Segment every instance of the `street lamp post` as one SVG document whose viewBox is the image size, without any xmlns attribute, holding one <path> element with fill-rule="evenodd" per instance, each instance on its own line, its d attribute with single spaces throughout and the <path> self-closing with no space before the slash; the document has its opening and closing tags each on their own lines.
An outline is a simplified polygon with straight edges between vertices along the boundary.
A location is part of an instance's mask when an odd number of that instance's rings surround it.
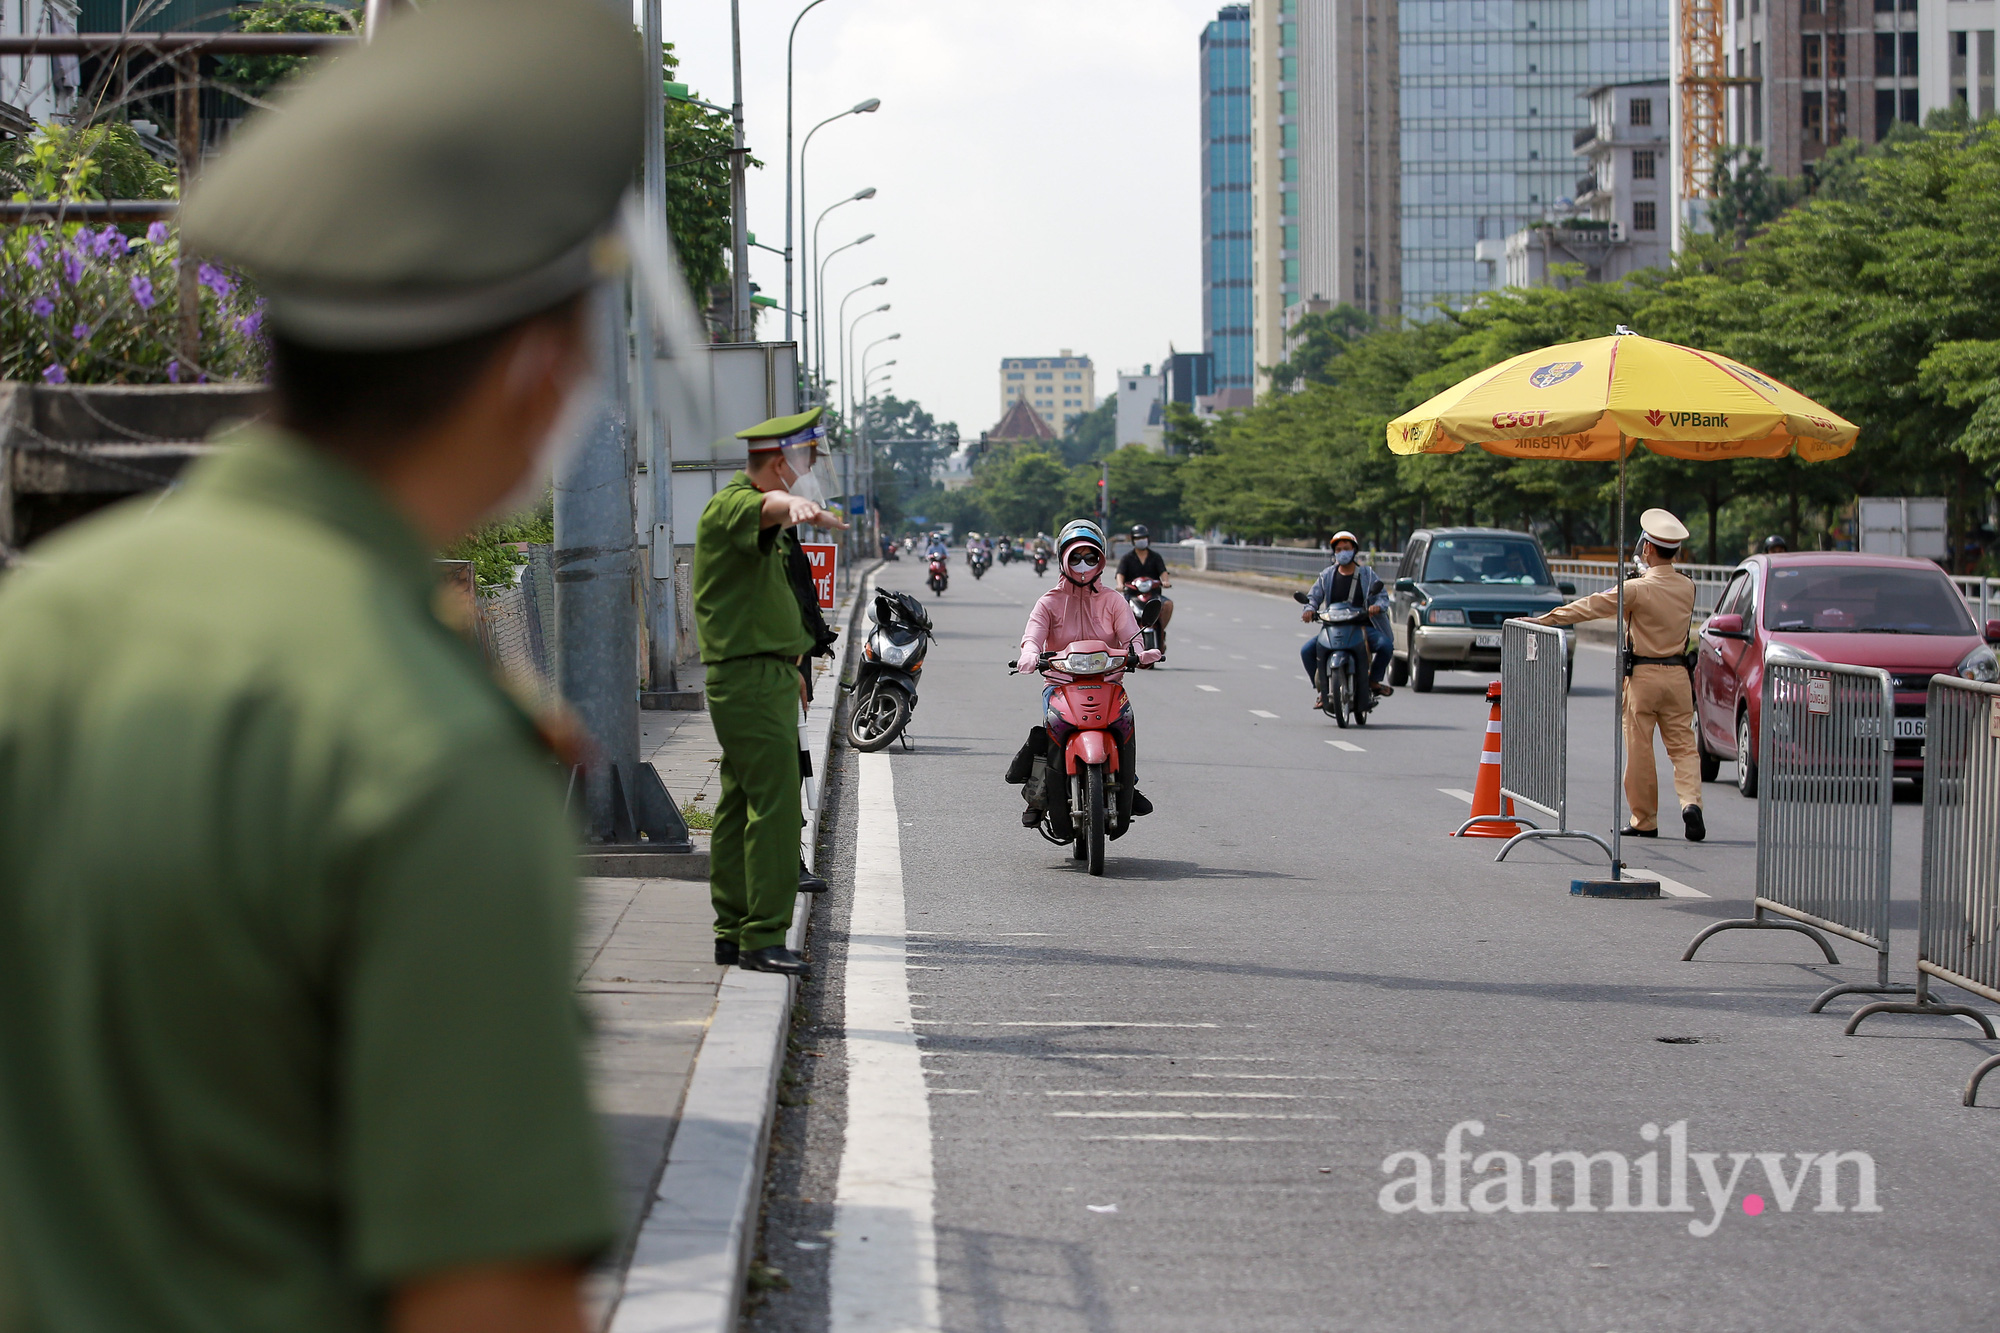
<svg viewBox="0 0 2000 1333">
<path fill-rule="evenodd" d="M 740 20 L 740 0 L 731 0 L 733 95 L 731 110 L 732 128 L 731 178 L 732 240 L 732 341 L 740 343 L 751 341 L 755 315 L 750 305 L 747 229 L 746 149 L 744 126 Z"/>
<path fill-rule="evenodd" d="M 813 295 L 820 304 L 820 310 L 826 310 L 826 267 L 836 255 L 874 239 L 874 232 L 868 232 L 841 246 L 835 246 L 820 262 L 820 267 L 813 278 L 818 288 Z M 812 356 L 812 365 L 820 374 L 820 387 L 823 399 L 826 388 L 826 317 L 820 318 L 820 344 Z M 882 286 L 889 278 L 877 278 L 869 286 Z M 834 349 L 841 345 L 838 334 L 834 334 Z M 811 251 L 817 255 L 821 248 L 815 241 Z M 849 297 L 855 292 L 848 292 Z"/>
<path fill-rule="evenodd" d="M 860 285 L 843 296 L 838 307 L 838 315 L 836 333 L 836 349 L 839 349 L 841 334 L 839 329 L 845 327 L 845 306 L 852 297 L 870 289 L 884 285 L 888 278 L 882 277 Z M 845 410 L 845 364 L 843 360 L 836 368 L 840 372 L 833 382 L 841 385 L 842 395 L 843 430 L 846 429 L 844 414 Z M 826 383 L 823 376 L 822 385 Z"/>
<path fill-rule="evenodd" d="M 886 312 L 892 307 L 886 302 L 875 308 L 858 314 L 851 323 L 845 321 L 844 310 L 846 298 L 844 297 L 841 310 L 843 327 L 839 332 L 841 357 L 839 365 L 843 422 L 851 421 L 852 404 L 855 400 L 849 386 L 848 367 L 857 364 L 853 356 L 853 331 L 861 322 L 875 314 Z"/>
<path fill-rule="evenodd" d="M 814 331 L 808 318 L 811 309 L 821 304 L 822 296 L 816 284 L 817 272 L 809 266 L 800 290 L 801 301 L 800 314 L 802 343 L 810 345 Z M 819 228 L 829 213 L 846 204 L 873 198 L 878 190 L 871 186 L 858 191 L 854 195 L 838 201 L 821 212 L 811 231 L 809 249 L 802 243 L 801 249 L 813 254 L 817 254 Z M 819 368 L 817 348 L 813 352 L 810 363 L 814 368 Z M 810 292 L 810 304 L 805 300 Z"/>
<path fill-rule="evenodd" d="M 814 136 L 827 125 L 847 116 L 871 113 L 879 109 L 881 102 L 879 98 L 869 98 L 816 124 L 805 136 L 798 153 L 799 215 L 802 230 L 807 208 L 807 188 L 806 155 Z M 816 255 L 816 244 L 813 253 L 803 256 L 809 263 Z"/>
<path fill-rule="evenodd" d="M 867 368 L 868 354 L 882 343 L 900 340 L 900 332 L 877 340 L 864 349 L 862 358 L 861 455 L 861 492 L 864 497 L 864 513 L 868 517 L 872 544 L 869 549 L 871 555 L 879 548 L 880 536 L 877 489 L 874 473 L 874 440 L 872 428 L 872 405 L 875 375 L 879 374 L 885 386 L 891 377 L 890 369 L 899 363 L 894 357 L 872 371 Z"/>
<path fill-rule="evenodd" d="M 789 30 L 787 43 L 786 82 L 786 227 L 784 251 L 786 324 L 785 341 L 792 341 L 793 275 L 793 163 L 793 48 L 799 24 L 807 14 L 825 0 L 811 0 L 799 12 Z M 801 314 L 801 337 L 805 334 Z"/>
</svg>

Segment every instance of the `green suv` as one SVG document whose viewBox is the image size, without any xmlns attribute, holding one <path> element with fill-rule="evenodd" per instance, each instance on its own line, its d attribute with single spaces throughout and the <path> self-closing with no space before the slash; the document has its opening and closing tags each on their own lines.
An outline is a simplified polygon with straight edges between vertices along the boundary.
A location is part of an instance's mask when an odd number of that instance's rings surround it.
<svg viewBox="0 0 2000 1333">
<path fill-rule="evenodd" d="M 1417 692 L 1430 692 L 1437 670 L 1499 671 L 1502 624 L 1506 619 L 1539 615 L 1565 602 L 1574 592 L 1573 585 L 1555 583 L 1539 541 L 1531 534 L 1498 529 L 1454 528 L 1417 531 L 1404 549 L 1390 609 L 1395 644 L 1392 684 L 1411 684 Z M 1575 635 L 1566 633 L 1567 669 L 1573 672 Z"/>
</svg>

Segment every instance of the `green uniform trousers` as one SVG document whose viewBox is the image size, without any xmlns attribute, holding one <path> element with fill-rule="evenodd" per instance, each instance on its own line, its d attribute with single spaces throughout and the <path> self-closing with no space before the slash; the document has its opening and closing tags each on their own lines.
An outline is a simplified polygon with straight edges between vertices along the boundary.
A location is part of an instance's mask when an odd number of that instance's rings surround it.
<svg viewBox="0 0 2000 1333">
<path fill-rule="evenodd" d="M 799 880 L 801 811 L 798 718 L 800 676 L 797 666 L 777 656 L 731 658 L 708 666 L 706 678 L 707 703 L 722 752 L 721 785 L 711 842 L 711 892 L 718 939 L 735 942 L 746 951 L 783 944 L 792 921 Z"/>
</svg>

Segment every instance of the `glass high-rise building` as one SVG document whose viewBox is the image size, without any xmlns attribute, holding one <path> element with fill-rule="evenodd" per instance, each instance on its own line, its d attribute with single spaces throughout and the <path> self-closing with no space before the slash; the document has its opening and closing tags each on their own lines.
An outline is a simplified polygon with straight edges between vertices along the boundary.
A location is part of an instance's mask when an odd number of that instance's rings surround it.
<svg viewBox="0 0 2000 1333">
<path fill-rule="evenodd" d="M 1252 387 L 1255 379 L 1253 297 L 1250 11 L 1248 4 L 1229 4 L 1206 27 L 1200 40 L 1202 155 L 1202 257 L 1204 349 L 1213 356 L 1215 388 Z"/>
<path fill-rule="evenodd" d="M 1552 215 L 1567 216 L 1585 170 L 1573 153 L 1577 136 L 1591 118 L 1582 94 L 1597 86 L 1663 78 L 1668 74 L 1668 0 L 1398 0 L 1403 307 L 1407 315 L 1421 319 L 1441 299 L 1456 303 L 1505 284 L 1505 267 L 1474 258 L 1478 241 L 1500 241 L 1517 228 Z"/>
</svg>

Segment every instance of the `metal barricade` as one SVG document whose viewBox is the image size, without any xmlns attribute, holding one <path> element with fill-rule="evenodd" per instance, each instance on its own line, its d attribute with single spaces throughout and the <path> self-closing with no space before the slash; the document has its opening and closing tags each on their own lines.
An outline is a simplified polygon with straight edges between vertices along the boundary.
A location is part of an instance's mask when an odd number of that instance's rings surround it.
<svg viewBox="0 0 2000 1333">
<path fill-rule="evenodd" d="M 1722 930 L 1762 928 L 1798 931 L 1818 942 L 1830 964 L 1840 961 L 1823 932 L 1838 934 L 1877 952 L 1877 981 L 1836 985 L 1818 996 L 1808 1010 L 1815 1013 L 1841 993 L 1909 993 L 1913 988 L 1888 982 L 1890 863 L 1893 805 L 1894 709 L 1891 677 L 1885 670 L 1829 663 L 1766 660 L 1760 706 L 1757 883 L 1753 918 L 1715 922 L 1693 938 L 1682 959 L 1689 962 L 1703 942 Z"/>
<path fill-rule="evenodd" d="M 1936 1002 L 1928 992 L 1931 977 L 2000 1003 L 2000 686 L 1939 675 L 1931 679 L 1926 710 L 1923 843 L 1917 971 L 1914 1001 L 1872 1003 L 1856 1012 L 1846 1028 L 1850 1036 L 1868 1016 L 1879 1013 L 1958 1014 L 1973 1018 L 1991 1039 L 1996 1034 L 1988 1016 L 1969 1006 Z M 1984 1061 L 1973 1073 L 1963 1094 L 1964 1105 L 1973 1105 L 1982 1078 L 2000 1064 L 2000 1055 Z"/>
<path fill-rule="evenodd" d="M 1609 858 L 1612 848 L 1599 834 L 1567 827 L 1566 802 L 1568 667 L 1566 636 L 1563 629 L 1510 619 L 1502 624 L 1501 667 L 1504 730 L 1501 751 L 1501 795 L 1555 818 L 1556 828 L 1528 828 L 1512 836 L 1494 858 L 1500 862 L 1520 842 L 1536 839 L 1578 838 L 1596 842 Z"/>
</svg>

